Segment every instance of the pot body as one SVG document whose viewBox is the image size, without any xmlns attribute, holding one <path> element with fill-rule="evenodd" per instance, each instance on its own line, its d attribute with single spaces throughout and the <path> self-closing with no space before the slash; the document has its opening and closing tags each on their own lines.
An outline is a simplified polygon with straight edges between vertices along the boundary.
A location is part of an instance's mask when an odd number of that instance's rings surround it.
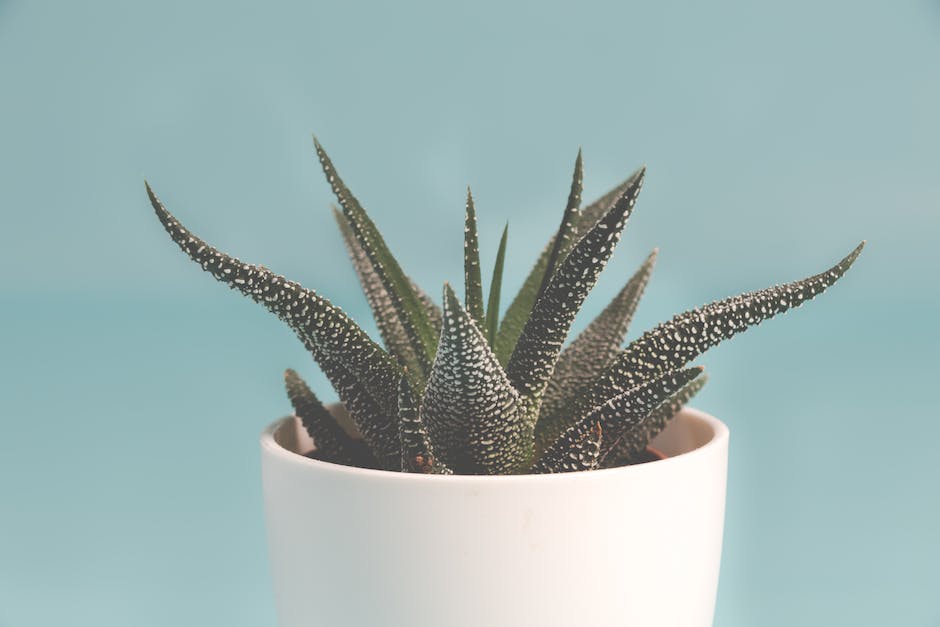
<svg viewBox="0 0 940 627">
<path fill-rule="evenodd" d="M 507 476 L 430 476 L 351 468 L 312 460 L 298 455 L 312 446 L 294 417 L 278 421 L 262 434 L 263 485 L 271 564 L 279 620 L 281 627 L 412 627 L 426 623 L 446 627 L 624 627 L 707 627 L 712 625 L 719 571 L 725 499 L 728 430 L 720 421 L 696 410 L 684 409 L 653 444 L 670 458 L 629 467 L 570 474 Z"/>
</svg>

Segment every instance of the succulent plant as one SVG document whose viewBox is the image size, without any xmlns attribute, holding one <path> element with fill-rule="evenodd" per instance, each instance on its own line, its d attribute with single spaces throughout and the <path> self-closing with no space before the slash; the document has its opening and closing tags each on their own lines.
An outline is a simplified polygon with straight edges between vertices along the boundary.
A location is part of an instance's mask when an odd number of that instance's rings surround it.
<svg viewBox="0 0 940 627">
<path fill-rule="evenodd" d="M 246 264 L 208 245 L 169 214 L 148 184 L 146 189 L 158 218 L 180 248 L 214 277 L 261 304 L 289 325 L 331 382 L 355 427 L 345 430 L 293 369 L 285 373 L 287 392 L 295 412 L 315 443 L 314 457 L 330 462 L 395 471 L 442 474 L 498 474 L 572 472 L 632 464 L 642 457 L 648 444 L 705 382 L 702 368 L 687 365 L 708 348 L 758 323 L 810 300 L 836 282 L 858 257 L 864 242 L 830 269 L 798 281 L 717 301 L 675 316 L 622 347 L 632 317 L 651 274 L 657 254 L 654 250 L 605 309 L 565 348 L 564 343 L 578 311 L 610 257 L 633 210 L 646 171 L 642 168 L 595 202 L 580 209 L 583 171 L 580 150 L 560 225 L 500 320 L 500 296 L 507 235 L 504 229 L 487 297 L 484 301 L 474 201 L 468 189 L 466 200 L 464 254 L 464 305 L 446 283 L 440 308 L 403 271 L 370 217 L 343 182 L 320 143 L 314 140 L 317 157 L 340 205 L 333 212 L 385 347 L 372 340 L 353 320 L 324 297 L 261 266 Z"/>
</svg>

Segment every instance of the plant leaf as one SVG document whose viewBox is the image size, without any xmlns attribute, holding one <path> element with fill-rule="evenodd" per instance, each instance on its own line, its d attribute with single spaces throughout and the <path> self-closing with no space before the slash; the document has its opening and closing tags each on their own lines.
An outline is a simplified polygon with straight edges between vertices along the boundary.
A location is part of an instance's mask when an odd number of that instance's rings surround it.
<svg viewBox="0 0 940 627">
<path fill-rule="evenodd" d="M 539 400 L 552 373 L 563 343 L 576 314 L 610 257 L 630 216 L 643 182 L 642 173 L 608 211 L 579 241 L 560 265 L 547 287 L 536 302 L 506 368 L 508 378 L 533 410 L 537 410 Z"/>
<path fill-rule="evenodd" d="M 517 472 L 529 462 L 533 441 L 532 426 L 526 421 L 523 405 L 475 323 L 458 301 L 449 285 L 444 286 L 444 320 L 437 355 L 429 377 L 420 413 L 436 452 L 447 466 L 460 474 L 505 474 Z"/>
<path fill-rule="evenodd" d="M 704 374 L 684 385 L 669 400 L 658 407 L 643 421 L 639 424 L 626 430 L 617 441 L 606 442 L 601 454 L 600 465 L 604 467 L 617 467 L 633 463 L 659 433 L 661 433 L 672 419 L 701 389 L 707 381 L 707 376 Z"/>
<path fill-rule="evenodd" d="M 392 358 L 340 309 L 315 292 L 275 274 L 264 267 L 246 264 L 210 246 L 183 226 L 164 207 L 148 184 L 147 191 L 154 209 L 163 226 L 181 249 L 217 279 L 261 304 L 289 325 L 311 352 L 334 386 L 356 422 L 367 444 L 384 467 L 393 458 L 396 467 L 400 456 L 397 419 L 397 383 L 402 371 Z M 362 395 L 369 396 L 369 413 L 357 413 L 357 408 L 367 408 Z"/>
<path fill-rule="evenodd" d="M 628 430 L 642 423 L 658 406 L 667 401 L 676 392 L 700 375 L 704 370 L 699 367 L 695 367 L 663 374 L 604 402 L 567 429 L 554 443 L 549 446 L 533 468 L 538 469 L 557 467 L 560 462 L 578 455 L 581 450 L 584 434 L 600 423 L 606 441 L 616 442 Z M 605 445 L 601 444 L 602 452 Z"/>
<path fill-rule="evenodd" d="M 579 149 L 575 164 L 574 172 L 566 208 L 560 225 L 552 241 L 550 251 L 545 270 L 542 275 L 542 279 L 539 290 L 540 295 L 544 291 L 553 275 L 559 260 L 564 259 L 577 240 L 577 221 L 580 214 L 579 210 L 583 185 L 583 166 L 582 151 Z"/>
<path fill-rule="evenodd" d="M 483 293 L 476 216 L 474 204 L 471 192 L 468 186 L 466 205 L 464 240 L 464 264 L 465 294 L 466 308 L 480 329 L 484 329 L 484 314 Z"/>
<path fill-rule="evenodd" d="M 652 273 L 657 253 L 655 249 L 621 290 L 600 314 L 578 336 L 569 346 L 562 351 L 545 391 L 536 428 L 536 450 L 541 450 L 556 439 L 577 417 L 571 412 L 576 399 L 585 392 L 620 350 L 636 308 Z"/>
<path fill-rule="evenodd" d="M 345 245 L 386 348 L 400 363 L 414 370 L 419 369 L 418 359 L 390 296 L 368 257 L 356 238 L 344 215 L 338 208 L 333 207 L 333 214 L 342 234 Z"/>
<path fill-rule="evenodd" d="M 608 367 L 588 397 L 587 404 L 594 405 L 663 372 L 682 367 L 711 347 L 763 321 L 797 306 L 823 292 L 843 275 L 857 258 L 864 246 L 864 241 L 847 256 L 829 270 L 804 279 L 722 300 L 682 313 L 650 330 L 629 345 Z"/>
<path fill-rule="evenodd" d="M 503 317 L 495 345 L 495 351 L 501 363 L 506 364 L 513 351 L 539 293 L 554 244 L 554 235 L 545 246 L 519 291 L 507 309 Z M 578 236 L 588 231 L 610 208 L 613 203 L 630 187 L 635 183 L 636 177 L 640 174 L 639 170 L 582 210 L 577 220 L 577 229 L 571 241 L 576 241 Z"/>
<path fill-rule="evenodd" d="M 334 463 L 369 468 L 379 467 L 377 462 L 363 443 L 350 437 L 304 381 L 294 370 L 288 369 L 285 373 L 285 387 L 295 413 L 314 442 L 320 460 Z"/>
<path fill-rule="evenodd" d="M 416 400 L 407 377 L 402 377 L 399 384 L 398 400 L 401 448 L 401 472 L 407 472 L 429 474 L 454 474 L 434 454 L 426 429 L 421 419 Z"/>
<path fill-rule="evenodd" d="M 508 224 L 507 222 L 501 237 L 493 270 L 486 311 L 486 326 L 485 326 L 487 341 L 492 348 L 495 345 L 498 327 L 501 289 L 508 234 Z"/>
<path fill-rule="evenodd" d="M 569 435 L 571 441 L 566 441 L 566 445 L 552 449 L 551 454 L 540 458 L 531 470 L 532 474 L 560 473 L 596 470 L 599 466 L 603 429 L 601 423 L 597 422 L 592 424 L 585 422 Z"/>
<path fill-rule="evenodd" d="M 417 284 L 412 281 L 412 286 L 424 308 L 435 336 L 439 336 L 440 331 L 442 324 L 442 310 Z"/>
<path fill-rule="evenodd" d="M 352 231 L 369 258 L 375 271 L 380 278 L 399 316 L 400 321 L 412 344 L 419 366 L 418 374 L 423 380 L 427 375 L 436 350 L 436 336 L 423 304 L 412 284 L 388 248 L 380 232 L 357 200 L 343 183 L 331 161 L 318 141 L 314 138 L 315 148 L 325 175 L 342 208 L 344 214 Z"/>
</svg>

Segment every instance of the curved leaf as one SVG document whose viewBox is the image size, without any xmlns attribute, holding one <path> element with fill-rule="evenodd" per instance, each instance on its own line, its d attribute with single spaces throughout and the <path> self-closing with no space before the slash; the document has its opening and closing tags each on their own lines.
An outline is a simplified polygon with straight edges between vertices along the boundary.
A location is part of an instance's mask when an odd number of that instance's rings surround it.
<svg viewBox="0 0 940 627">
<path fill-rule="evenodd" d="M 626 348 L 610 365 L 589 396 L 586 404 L 594 405 L 657 375 L 683 366 L 709 348 L 761 322 L 810 300 L 836 282 L 848 269 L 859 255 L 864 245 L 863 241 L 847 256 L 829 270 L 801 280 L 717 301 L 703 307 L 685 312 L 645 333 Z"/>
<path fill-rule="evenodd" d="M 576 314 L 610 257 L 630 216 L 643 182 L 642 173 L 608 211 L 574 247 L 558 268 L 547 287 L 536 302 L 506 368 L 509 379 L 533 410 L 536 408 L 553 370 L 561 348 Z"/>
<path fill-rule="evenodd" d="M 674 394 L 669 400 L 658 407 L 641 423 L 625 431 L 618 440 L 605 443 L 601 456 L 600 463 L 601 467 L 616 467 L 630 464 L 634 462 L 659 433 L 663 431 L 670 421 L 701 389 L 707 381 L 707 376 L 703 374 L 685 385 Z"/>
<path fill-rule="evenodd" d="M 612 442 L 618 441 L 626 431 L 639 425 L 659 406 L 668 400 L 672 395 L 699 376 L 704 371 L 700 366 L 663 374 L 623 393 L 594 408 L 591 412 L 566 430 L 554 443 L 550 445 L 536 463 L 535 468 L 541 468 L 549 464 L 556 464 L 560 460 L 570 459 L 572 454 L 577 456 L 581 450 L 584 434 L 600 423 L 605 439 Z M 603 452 L 603 442 L 600 447 Z"/>
<path fill-rule="evenodd" d="M 344 215 L 334 206 L 333 214 L 342 234 L 344 242 L 381 336 L 386 348 L 400 363 L 413 369 L 419 369 L 417 357 L 395 307 L 382 281 L 365 252 L 356 238 Z"/>
<path fill-rule="evenodd" d="M 523 284 L 504 314 L 495 345 L 495 351 L 501 364 L 506 364 L 511 355 L 539 294 L 557 234 L 545 246 Z M 580 211 L 574 235 L 570 239 L 572 244 L 577 241 L 577 237 L 586 232 L 609 210 L 612 205 L 627 189 L 633 185 L 640 170 Z"/>
<path fill-rule="evenodd" d="M 583 164 L 582 153 L 579 149 L 575 164 L 574 172 L 566 208 L 560 225 L 551 243 L 551 248 L 539 290 L 540 295 L 546 289 L 560 260 L 564 259 L 577 240 L 577 221 L 580 215 L 579 209 L 583 187 Z"/>
<path fill-rule="evenodd" d="M 380 278 L 399 315 L 401 323 L 411 342 L 419 364 L 418 376 L 426 377 L 436 349 L 436 337 L 422 302 L 413 286 L 388 248 L 380 232 L 357 200 L 344 184 L 328 156 L 318 141 L 314 138 L 316 151 L 325 175 L 340 204 L 351 229 L 359 243 L 368 256 L 376 273 Z"/>
<path fill-rule="evenodd" d="M 530 471 L 534 474 L 574 472 L 595 470 L 599 467 L 603 430 L 600 422 L 591 424 L 584 422 L 568 436 L 571 438 L 565 445 L 554 448 L 545 456 L 541 457 Z"/>
<path fill-rule="evenodd" d="M 310 350 L 355 418 L 367 444 L 383 464 L 394 455 L 396 465 L 399 454 L 396 395 L 400 369 L 393 359 L 341 310 L 315 292 L 259 266 L 244 263 L 210 246 L 183 226 L 164 207 L 148 184 L 147 191 L 154 209 L 163 226 L 181 249 L 215 278 L 254 300 L 285 321 Z M 354 408 L 357 404 L 363 407 L 362 395 L 368 395 L 371 409 L 368 415 L 356 415 Z M 353 394 L 357 397 L 350 403 Z"/>
<path fill-rule="evenodd" d="M 657 254 L 655 249 L 606 308 L 578 336 L 560 355 L 543 397 L 536 429 L 536 449 L 540 450 L 555 440 L 576 418 L 572 413 L 572 407 L 579 396 L 589 390 L 591 385 L 615 356 L 619 353 L 634 313 L 651 275 Z"/>
</svg>

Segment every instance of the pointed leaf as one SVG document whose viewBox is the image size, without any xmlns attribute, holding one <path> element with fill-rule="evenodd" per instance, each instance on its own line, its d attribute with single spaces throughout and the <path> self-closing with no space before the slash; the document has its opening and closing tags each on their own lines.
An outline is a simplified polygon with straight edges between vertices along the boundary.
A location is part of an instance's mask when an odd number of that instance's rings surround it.
<svg viewBox="0 0 940 627">
<path fill-rule="evenodd" d="M 707 376 L 703 374 L 685 385 L 672 396 L 669 400 L 658 407 L 641 423 L 625 431 L 618 440 L 605 443 L 601 456 L 600 463 L 602 467 L 617 467 L 633 463 L 646 449 L 656 436 L 660 434 L 672 419 L 701 389 L 707 381 Z"/>
<path fill-rule="evenodd" d="M 517 472 L 529 462 L 533 441 L 532 425 L 527 422 L 520 400 L 475 323 L 458 301 L 450 286 L 446 284 L 444 298 L 444 321 L 438 351 L 427 385 L 420 413 L 436 452 L 447 466 L 460 474 L 505 474 Z"/>
<path fill-rule="evenodd" d="M 340 210 L 333 207 L 334 217 L 341 231 L 345 245 L 386 348 L 400 363 L 414 370 L 419 370 L 418 360 L 408 336 L 402 324 L 397 311 L 382 281 L 365 252 L 355 237 L 347 220 Z"/>
<path fill-rule="evenodd" d="M 503 365 L 508 362 L 539 293 L 554 244 L 554 235 L 540 253 L 539 258 L 511 303 L 503 317 L 495 345 L 495 352 Z M 633 185 L 640 171 L 637 172 L 582 210 L 577 220 L 576 234 L 571 238 L 572 244 L 592 227 L 610 208 L 615 201 L 629 188 Z"/>
<path fill-rule="evenodd" d="M 590 413 L 570 427 L 553 443 L 539 459 L 534 468 L 542 468 L 578 454 L 581 449 L 584 434 L 599 423 L 603 430 L 605 440 L 615 442 L 628 430 L 643 422 L 655 409 L 670 398 L 676 392 L 700 375 L 704 369 L 698 367 L 663 374 L 615 397 L 594 408 Z"/>
<path fill-rule="evenodd" d="M 566 207 L 561 223 L 551 244 L 551 249 L 542 278 L 539 291 L 540 295 L 544 291 L 553 275 L 559 261 L 565 258 L 567 254 L 577 241 L 577 222 L 580 214 L 579 210 L 583 185 L 583 166 L 582 153 L 579 149 L 575 164 L 573 178 Z"/>
<path fill-rule="evenodd" d="M 486 324 L 485 328 L 488 344 L 493 347 L 496 340 L 499 318 L 500 300 L 504 263 L 506 251 L 508 234 L 508 224 L 507 222 L 501 237 L 493 269 L 486 311 Z"/>
<path fill-rule="evenodd" d="M 407 472 L 427 474 L 452 474 L 452 471 L 441 463 L 434 453 L 424 425 L 421 419 L 416 400 L 406 376 L 402 378 L 399 384 L 398 399 L 401 447 L 402 451 L 401 460 L 401 472 Z"/>
<path fill-rule="evenodd" d="M 575 246 L 559 267 L 546 289 L 536 302 L 506 368 L 510 380 L 532 409 L 537 409 L 540 398 L 551 375 L 563 344 L 574 318 L 610 257 L 630 216 L 644 179 L 640 174 L 633 186 L 627 189 L 613 206 Z"/>
<path fill-rule="evenodd" d="M 275 274 L 264 267 L 246 264 L 210 246 L 183 226 L 165 209 L 148 184 L 147 191 L 154 209 L 163 226 L 181 249 L 217 279 L 256 301 L 287 323 L 310 350 L 355 418 L 366 442 L 383 465 L 393 456 L 397 467 L 399 452 L 396 397 L 400 369 L 393 359 L 341 310 L 315 292 Z M 352 405 L 363 405 L 360 395 L 367 395 L 374 410 L 367 415 L 357 416 L 347 400 L 352 395 L 358 396 Z"/>
<path fill-rule="evenodd" d="M 285 387 L 295 413 L 314 442 L 318 455 L 318 459 L 334 463 L 369 468 L 378 468 L 377 462 L 362 442 L 353 439 L 346 432 L 303 380 L 294 370 L 288 369 L 285 373 Z"/>
<path fill-rule="evenodd" d="M 378 229 L 358 201 L 346 187 L 329 158 L 318 141 L 314 139 L 316 151 L 325 175 L 338 199 L 352 231 L 369 258 L 375 271 L 379 276 L 399 316 L 401 323 L 411 342 L 420 366 L 418 374 L 423 378 L 427 375 L 435 352 L 437 339 L 424 307 L 415 289 L 388 248 Z"/>
<path fill-rule="evenodd" d="M 468 186 L 467 194 L 465 220 L 464 257 L 465 298 L 467 310 L 473 318 L 479 329 L 484 329 L 484 316 L 483 293 L 476 216 L 472 195 Z"/>
<path fill-rule="evenodd" d="M 597 403 L 661 373 L 681 367 L 711 347 L 763 321 L 797 306 L 823 292 L 843 275 L 857 258 L 864 245 L 863 241 L 856 249 L 829 270 L 805 279 L 717 301 L 703 307 L 685 312 L 647 332 L 628 346 L 608 367 L 587 400 L 588 405 Z"/>
<path fill-rule="evenodd" d="M 553 449 L 550 455 L 541 457 L 531 470 L 532 474 L 558 473 L 596 470 L 599 466 L 599 462 L 603 435 L 603 429 L 600 422 L 592 424 L 584 422 L 568 436 L 572 439 L 564 447 L 560 446 Z"/>
<path fill-rule="evenodd" d="M 571 423 L 576 417 L 572 412 L 575 400 L 586 391 L 619 352 L 637 306 L 651 275 L 657 254 L 655 249 L 611 302 L 560 355 L 554 371 L 545 391 L 536 428 L 536 449 L 540 450 L 555 440 Z"/>
</svg>

